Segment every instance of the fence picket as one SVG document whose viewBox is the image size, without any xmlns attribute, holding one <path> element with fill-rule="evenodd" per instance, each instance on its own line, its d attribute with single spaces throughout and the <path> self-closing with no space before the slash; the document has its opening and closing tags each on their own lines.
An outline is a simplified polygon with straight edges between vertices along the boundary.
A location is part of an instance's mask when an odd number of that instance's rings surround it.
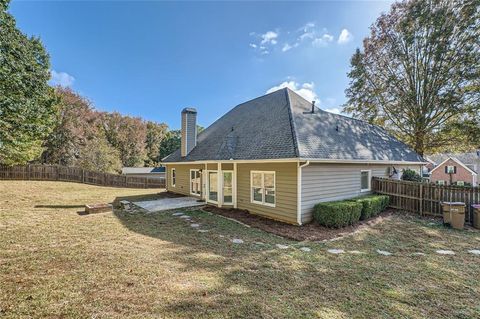
<svg viewBox="0 0 480 319">
<path fill-rule="evenodd" d="M 97 172 L 85 170 L 81 168 L 56 165 L 36 165 L 31 164 L 23 166 L 12 166 L 0 165 L 0 180 L 32 180 L 61 181 L 76 182 L 104 186 L 135 188 L 165 188 L 165 178 L 139 177 L 130 177 L 125 175 L 121 175 Z"/>
<path fill-rule="evenodd" d="M 375 192 L 381 194 L 389 195 L 391 207 L 416 213 L 423 215 L 427 215 L 442 216 L 441 206 L 441 202 L 448 201 L 460 201 L 466 203 L 466 215 L 465 213 L 466 222 L 470 224 L 473 222 L 473 213 L 472 204 L 480 204 L 480 187 L 472 187 L 446 186 L 405 181 L 396 180 L 378 177 L 374 177 L 372 185 Z"/>
</svg>

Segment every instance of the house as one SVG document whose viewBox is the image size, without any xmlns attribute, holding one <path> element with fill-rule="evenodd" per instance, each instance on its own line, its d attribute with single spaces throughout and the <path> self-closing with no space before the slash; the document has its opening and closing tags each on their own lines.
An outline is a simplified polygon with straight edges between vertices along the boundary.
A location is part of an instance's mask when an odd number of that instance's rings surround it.
<svg viewBox="0 0 480 319">
<path fill-rule="evenodd" d="M 428 160 L 434 163 L 434 167 L 430 171 L 430 182 L 443 185 L 465 185 L 478 186 L 479 181 L 478 176 L 480 169 L 480 150 L 474 152 L 462 153 L 452 154 L 454 153 L 446 153 L 436 154 L 428 156 Z"/>
<path fill-rule="evenodd" d="M 123 167 L 122 170 L 122 175 L 126 175 L 136 177 L 144 177 L 155 178 L 164 179 L 165 177 L 165 167 Z"/>
<path fill-rule="evenodd" d="M 254 99 L 236 106 L 197 136 L 196 127 L 197 111 L 191 107 L 182 110 L 181 147 L 162 160 L 167 169 L 167 191 L 203 198 L 207 203 L 221 207 L 232 207 L 247 210 L 252 213 L 293 224 L 303 224 L 312 220 L 312 212 L 314 205 L 320 202 L 344 199 L 368 193 L 371 189 L 371 176 L 399 176 L 402 170 L 408 168 L 421 172 L 423 158 L 380 128 L 361 121 L 321 110 L 292 91 L 286 88 Z"/>
</svg>

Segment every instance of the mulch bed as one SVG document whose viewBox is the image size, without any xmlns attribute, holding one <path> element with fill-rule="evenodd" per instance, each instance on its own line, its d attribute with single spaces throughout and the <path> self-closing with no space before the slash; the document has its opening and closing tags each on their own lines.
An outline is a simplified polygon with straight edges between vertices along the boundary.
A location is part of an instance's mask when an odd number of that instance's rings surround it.
<svg viewBox="0 0 480 319">
<path fill-rule="evenodd" d="M 293 225 L 251 214 L 246 210 L 227 208 L 220 208 L 213 206 L 207 205 L 203 210 L 230 218 L 234 219 L 249 226 L 286 238 L 299 241 L 323 241 L 343 237 L 352 233 L 379 223 L 393 214 L 395 210 L 387 210 L 375 217 L 368 220 L 362 221 L 355 225 L 346 227 L 339 229 L 326 228 L 314 222 L 301 226 Z"/>
</svg>

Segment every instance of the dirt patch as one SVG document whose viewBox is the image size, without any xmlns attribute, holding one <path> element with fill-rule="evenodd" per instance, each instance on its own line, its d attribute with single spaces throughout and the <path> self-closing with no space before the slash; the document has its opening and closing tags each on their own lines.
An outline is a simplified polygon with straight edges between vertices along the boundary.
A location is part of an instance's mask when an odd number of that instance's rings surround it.
<svg viewBox="0 0 480 319">
<path fill-rule="evenodd" d="M 338 229 L 326 228 L 314 222 L 305 225 L 299 226 L 288 224 L 259 216 L 251 214 L 246 210 L 228 208 L 220 208 L 208 205 L 203 210 L 237 220 L 252 227 L 260 229 L 273 234 L 294 240 L 301 241 L 321 241 L 330 240 L 347 236 L 382 222 L 394 213 L 394 210 L 387 210 L 375 217 L 364 221 L 360 221 L 358 224 Z"/>
</svg>

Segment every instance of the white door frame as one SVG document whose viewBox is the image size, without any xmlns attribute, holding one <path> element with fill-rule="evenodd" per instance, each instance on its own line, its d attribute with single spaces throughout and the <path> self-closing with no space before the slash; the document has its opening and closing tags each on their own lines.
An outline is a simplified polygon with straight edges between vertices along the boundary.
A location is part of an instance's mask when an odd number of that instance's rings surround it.
<svg viewBox="0 0 480 319">
<path fill-rule="evenodd" d="M 237 187 L 236 186 L 236 170 L 218 170 L 207 169 L 205 172 L 205 199 L 207 203 L 212 203 L 218 205 L 220 208 L 223 204 L 223 183 L 224 179 L 223 172 L 227 172 L 232 173 L 232 202 L 226 204 L 229 206 L 231 205 L 236 206 L 236 200 L 237 196 L 236 191 Z M 210 190 L 209 172 L 217 172 L 217 201 L 210 200 L 209 192 Z"/>
<path fill-rule="evenodd" d="M 206 201 L 207 203 L 211 203 L 218 204 L 218 201 L 220 197 L 219 187 L 219 175 L 217 170 L 206 170 Z M 217 175 L 217 201 L 210 200 L 210 182 L 209 175 L 210 177 L 210 172 L 215 172 Z"/>
</svg>

